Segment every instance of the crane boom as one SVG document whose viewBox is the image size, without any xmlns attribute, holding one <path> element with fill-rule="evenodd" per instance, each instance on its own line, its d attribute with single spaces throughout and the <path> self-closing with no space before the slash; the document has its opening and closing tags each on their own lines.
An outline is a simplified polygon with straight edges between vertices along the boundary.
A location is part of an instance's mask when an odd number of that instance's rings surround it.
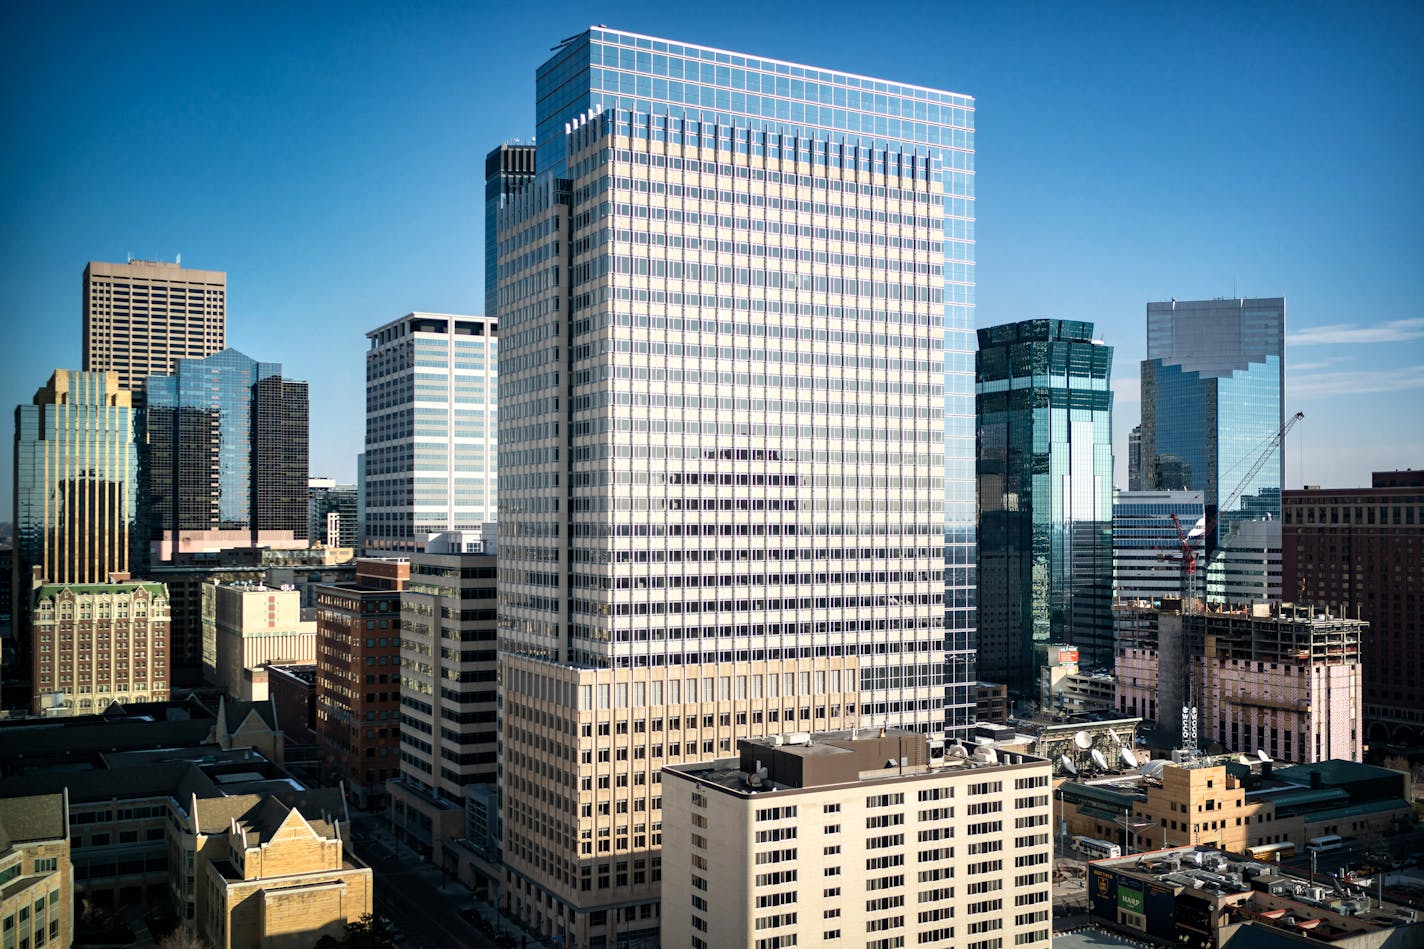
<svg viewBox="0 0 1424 949">
<path fill-rule="evenodd" d="M 1243 494 L 1264 465 L 1291 430 L 1304 416 L 1302 412 L 1297 412 L 1272 437 L 1267 445 L 1253 463 L 1246 475 L 1225 500 L 1217 505 L 1216 509 L 1205 518 L 1202 534 L 1203 545 L 1213 535 L 1222 512 L 1230 508 Z M 1192 585 L 1190 578 L 1198 572 L 1199 559 L 1192 547 L 1188 536 L 1176 515 L 1172 514 L 1170 518 L 1176 529 L 1182 551 L 1182 588 L 1184 600 L 1189 597 Z"/>
</svg>

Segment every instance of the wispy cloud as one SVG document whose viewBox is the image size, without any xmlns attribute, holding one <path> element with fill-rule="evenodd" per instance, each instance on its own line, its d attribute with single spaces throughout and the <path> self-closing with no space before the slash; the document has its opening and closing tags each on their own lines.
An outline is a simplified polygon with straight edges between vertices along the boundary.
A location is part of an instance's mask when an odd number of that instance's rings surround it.
<svg viewBox="0 0 1424 949">
<path fill-rule="evenodd" d="M 1355 395 L 1424 389 L 1424 364 L 1390 369 L 1326 372 L 1292 376 L 1289 386 L 1290 395 L 1311 396 Z"/>
<path fill-rule="evenodd" d="M 1336 359 L 1327 359 L 1319 361 L 1296 363 L 1288 363 L 1287 370 L 1293 378 L 1295 373 L 1315 371 L 1327 368 L 1334 365 L 1338 365 L 1342 360 Z"/>
<path fill-rule="evenodd" d="M 1127 377 L 1121 376 L 1114 376 L 1111 385 L 1115 401 L 1119 403 L 1135 403 L 1140 401 L 1140 379 L 1136 376 Z"/>
<path fill-rule="evenodd" d="M 1401 342 L 1424 338 L 1424 318 L 1412 318 L 1369 325 L 1345 323 L 1305 328 L 1288 336 L 1288 343 L 1295 346 L 1386 343 Z"/>
</svg>

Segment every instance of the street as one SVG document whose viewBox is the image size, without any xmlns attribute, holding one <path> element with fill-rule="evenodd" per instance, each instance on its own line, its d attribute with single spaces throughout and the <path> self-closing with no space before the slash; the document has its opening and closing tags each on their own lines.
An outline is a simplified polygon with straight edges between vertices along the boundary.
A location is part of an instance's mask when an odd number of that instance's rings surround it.
<svg viewBox="0 0 1424 949">
<path fill-rule="evenodd" d="M 494 938 L 478 930 L 459 913 L 475 903 L 466 887 L 454 880 L 442 882 L 442 872 L 396 842 L 385 829 L 383 818 L 353 812 L 352 823 L 355 851 L 373 870 L 376 915 L 388 917 L 405 936 L 400 945 L 418 949 L 446 949 L 457 946 L 467 946 L 476 949 L 498 949 Z M 493 919 L 493 911 L 484 906 L 485 917 Z M 518 946 L 519 936 L 506 926 Z"/>
</svg>

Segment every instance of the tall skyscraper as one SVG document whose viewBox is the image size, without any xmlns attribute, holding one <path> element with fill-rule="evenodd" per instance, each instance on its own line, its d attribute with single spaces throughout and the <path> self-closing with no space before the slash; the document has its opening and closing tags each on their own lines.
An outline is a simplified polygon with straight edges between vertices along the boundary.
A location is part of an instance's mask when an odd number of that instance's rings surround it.
<svg viewBox="0 0 1424 949">
<path fill-rule="evenodd" d="M 153 561 L 169 561 L 175 553 L 245 546 L 307 547 L 308 404 L 307 383 L 283 378 L 280 364 L 259 362 L 231 348 L 202 359 L 180 359 L 172 375 L 150 375 L 147 384 L 147 456 L 145 462 L 150 554 Z"/>
<path fill-rule="evenodd" d="M 1128 451 L 1128 490 L 1134 492 L 1142 491 L 1144 481 L 1142 473 L 1142 428 L 1140 424 L 1132 428 L 1129 434 Z"/>
<path fill-rule="evenodd" d="M 1111 605 L 1112 549 L 1111 347 L 1093 338 L 1093 323 L 1064 320 L 1030 320 L 980 330 L 977 361 L 979 525 L 979 671 L 981 678 L 1004 683 L 1022 697 L 1037 696 L 1039 672 L 1049 644 L 1078 645 L 1080 666 L 1088 670 L 1111 668 L 1113 657 Z"/>
<path fill-rule="evenodd" d="M 24 642 L 35 568 L 47 582 L 59 584 L 105 583 L 112 574 L 133 572 L 137 545 L 138 455 L 130 393 L 121 389 L 115 372 L 86 372 L 58 369 L 30 403 L 16 408 L 14 444 L 14 547 L 11 584 L 17 631 Z"/>
<path fill-rule="evenodd" d="M 1147 305 L 1147 356 L 1141 367 L 1142 420 L 1141 433 L 1143 488 L 1149 490 L 1202 490 L 1209 524 L 1215 522 L 1206 539 L 1207 554 L 1213 555 L 1235 520 L 1267 516 L 1280 518 L 1280 492 L 1284 481 L 1284 449 L 1280 448 L 1273 462 L 1266 463 L 1226 511 L 1219 510 L 1284 423 L 1284 356 L 1285 300 L 1281 298 L 1154 302 Z"/>
<path fill-rule="evenodd" d="M 359 497 L 358 486 L 337 484 L 332 478 L 308 478 L 308 538 L 313 544 L 320 543 L 333 547 L 343 547 L 354 548 L 357 544 L 359 527 L 357 514 Z"/>
<path fill-rule="evenodd" d="M 494 518 L 497 488 L 496 465 L 498 343 L 496 322 L 486 317 L 412 313 L 366 333 L 371 342 L 366 356 L 367 406 L 364 497 L 365 551 L 373 556 L 421 551 L 429 537 L 447 531 L 476 531 Z"/>
<path fill-rule="evenodd" d="M 969 354 L 972 350 L 973 100 L 960 95 L 597 28 L 568 39 L 538 71 L 537 176 L 499 211 L 498 311 L 501 315 L 500 647 L 503 696 L 504 856 L 512 911 L 576 945 L 657 945 L 662 765 L 727 755 L 739 737 L 871 725 L 943 733 L 947 612 L 967 640 L 973 608 Z M 945 606 L 945 536 L 952 537 L 952 607 Z M 946 453 L 953 463 L 946 506 Z"/>
<path fill-rule="evenodd" d="M 226 272 L 186 269 L 175 263 L 133 260 L 125 264 L 89 261 L 83 277 L 83 368 L 87 371 L 115 371 L 118 375 L 120 389 L 141 392 L 148 375 L 173 373 L 179 358 L 204 358 L 225 349 Z"/>
<path fill-rule="evenodd" d="M 510 197 L 534 178 L 535 147 L 531 145 L 513 145 L 505 144 L 491 151 L 486 157 L 485 226 L 485 314 L 494 319 L 498 310 L 498 245 L 497 224 L 498 214 Z"/>
<path fill-rule="evenodd" d="M 1424 668 L 1424 470 L 1375 471 L 1369 488 L 1322 488 L 1314 485 L 1284 493 L 1282 527 L 1283 597 L 1319 605 L 1368 622 L 1363 645 L 1364 728 L 1371 747 L 1377 750 L 1389 745 L 1418 746 L 1424 743 L 1424 690 L 1420 686 L 1420 673 Z"/>
</svg>

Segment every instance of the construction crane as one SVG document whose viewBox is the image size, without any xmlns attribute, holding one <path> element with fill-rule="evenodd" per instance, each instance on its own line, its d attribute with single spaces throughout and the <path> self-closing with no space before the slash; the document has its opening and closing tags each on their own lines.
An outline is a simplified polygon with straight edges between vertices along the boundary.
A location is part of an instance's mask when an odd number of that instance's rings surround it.
<svg viewBox="0 0 1424 949">
<path fill-rule="evenodd" d="M 1274 452 L 1283 442 L 1290 431 L 1304 416 L 1302 412 L 1297 412 L 1275 434 L 1254 462 L 1245 476 L 1226 499 L 1217 505 L 1216 510 L 1205 519 L 1202 532 L 1203 544 L 1215 529 L 1222 512 L 1227 511 L 1241 496 Z M 1177 515 L 1173 513 L 1170 518 L 1176 530 L 1182 552 L 1182 593 L 1184 601 L 1189 597 L 1192 587 L 1191 578 L 1198 572 L 1199 558 L 1190 541 L 1188 532 L 1184 529 Z"/>
</svg>

